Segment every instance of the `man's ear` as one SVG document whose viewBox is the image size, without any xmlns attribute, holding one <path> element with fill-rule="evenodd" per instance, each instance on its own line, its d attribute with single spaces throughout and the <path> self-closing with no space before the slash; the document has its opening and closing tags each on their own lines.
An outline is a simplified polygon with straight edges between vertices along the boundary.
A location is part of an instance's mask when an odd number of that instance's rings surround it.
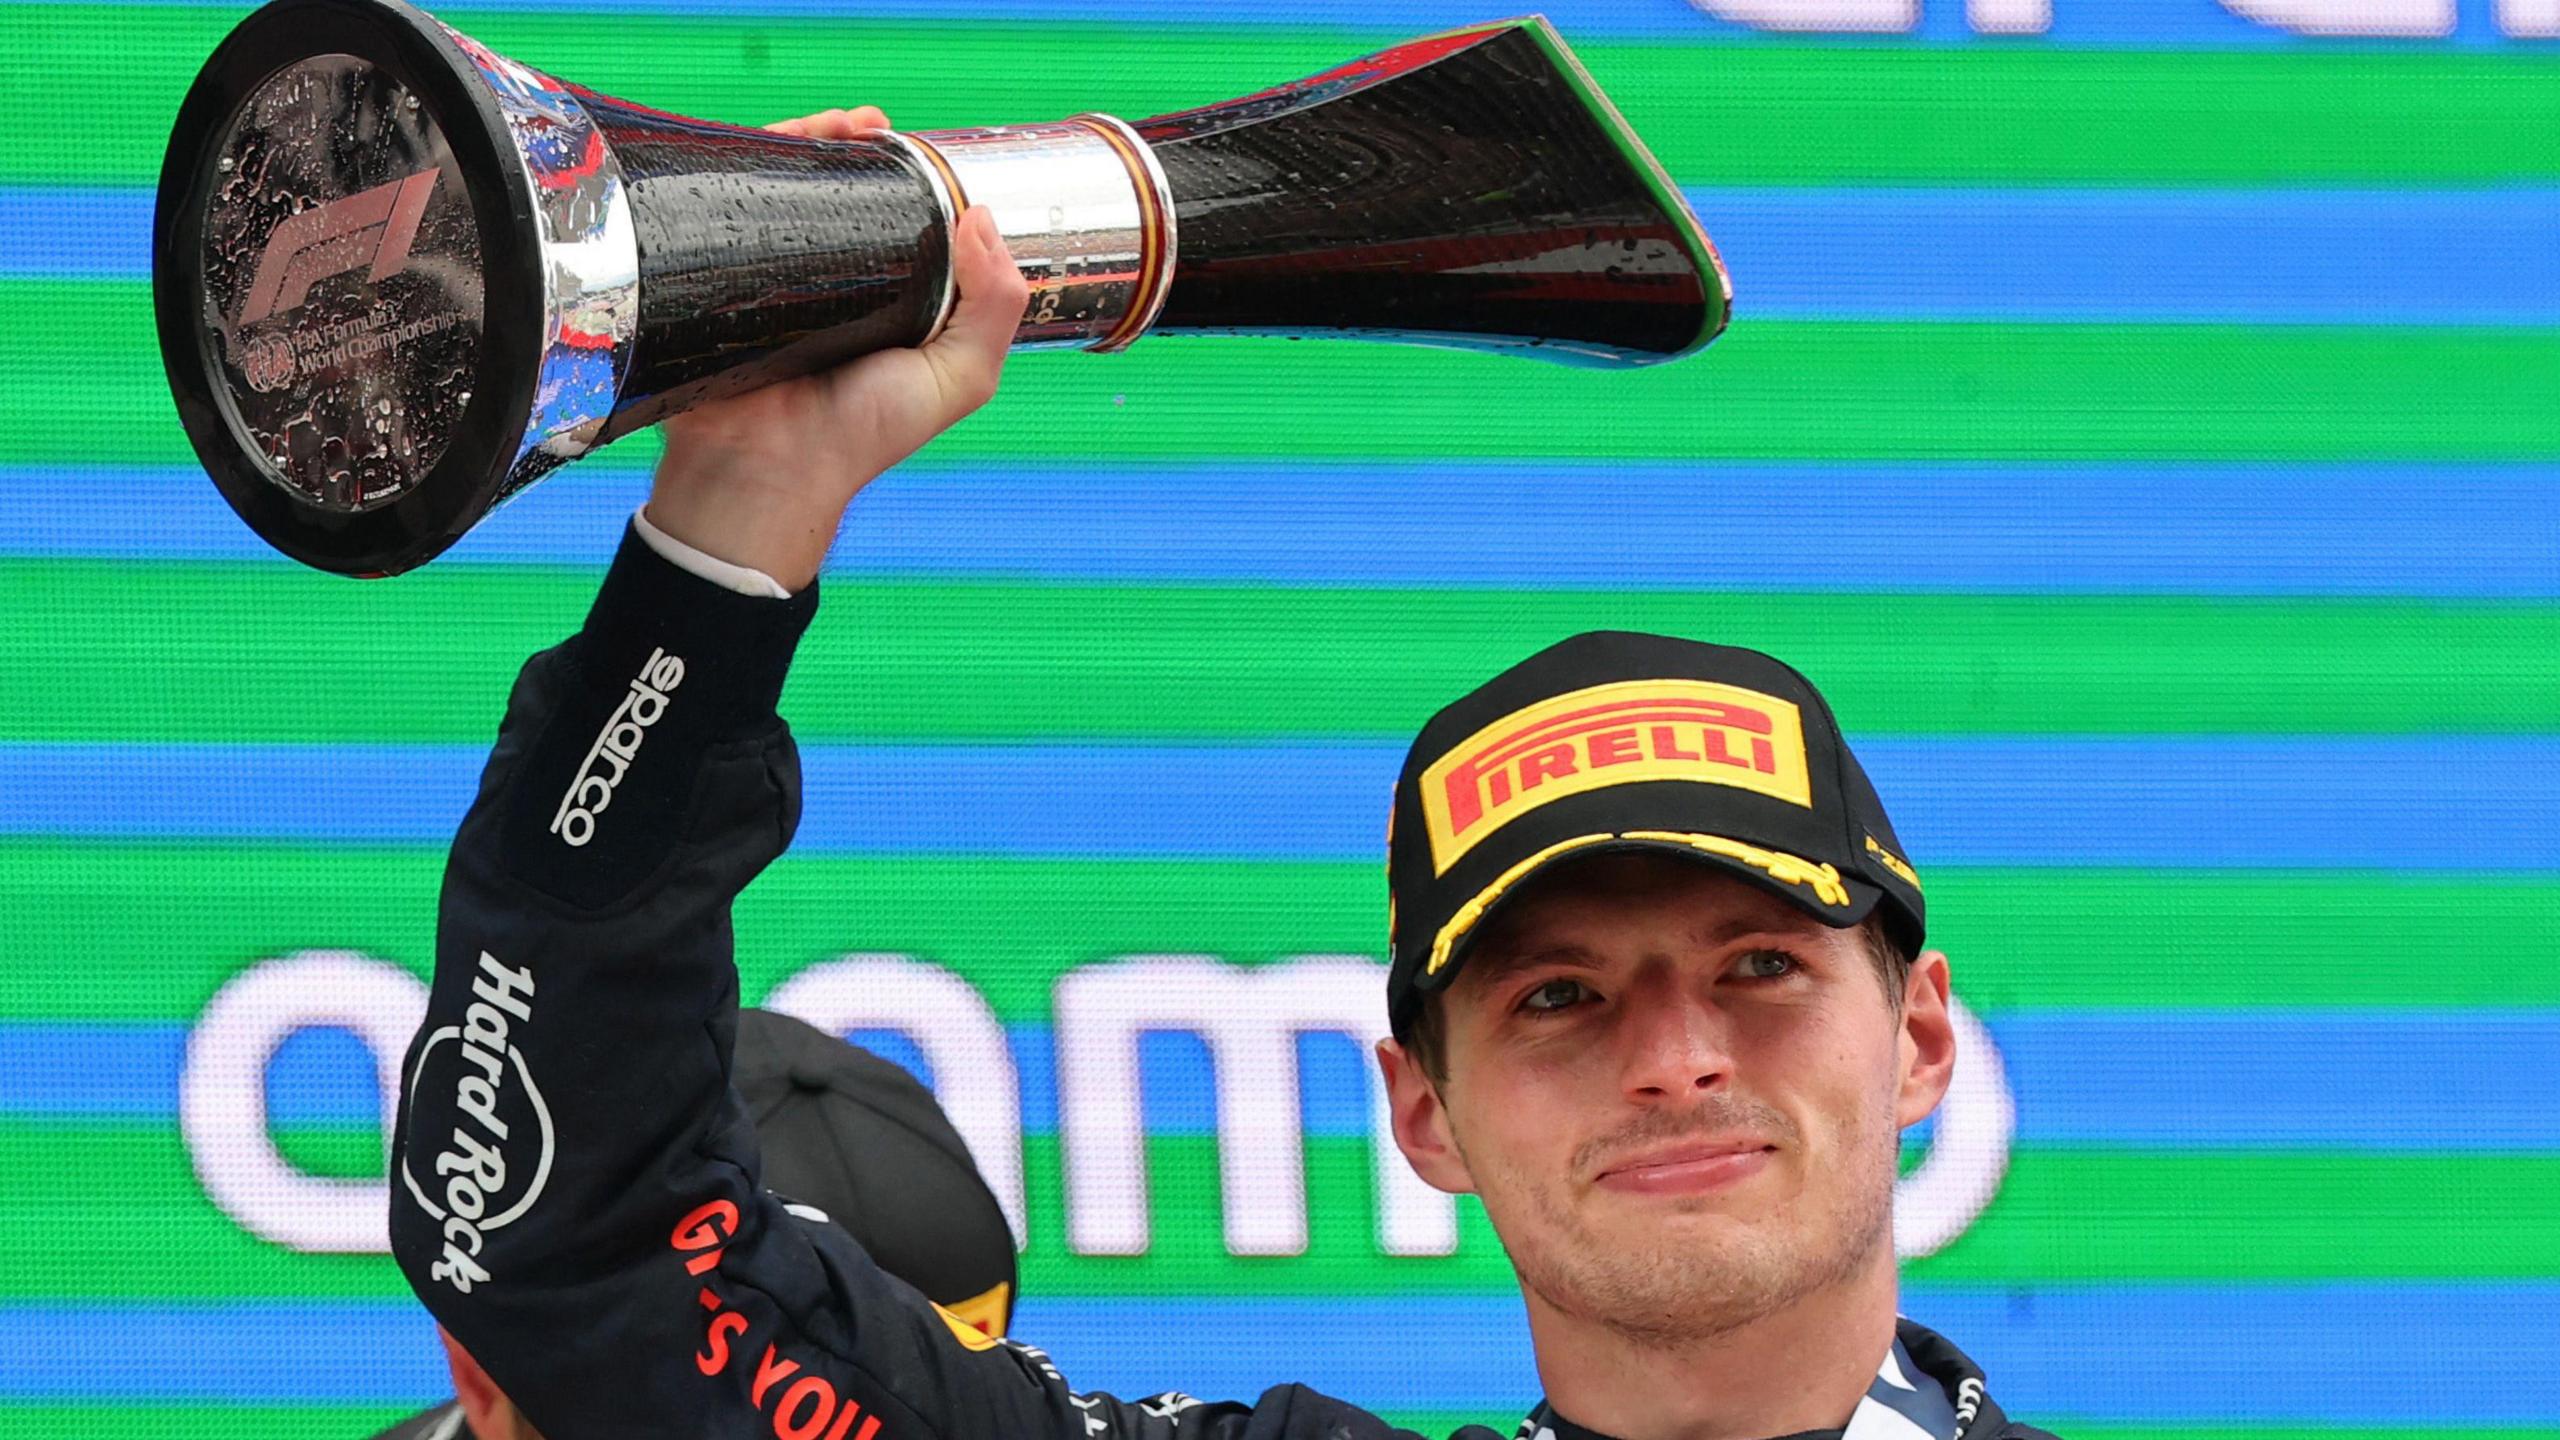
<svg viewBox="0 0 2560 1440">
<path fill-rule="evenodd" d="M 1437 1085 L 1425 1072 L 1417 1059 L 1393 1039 L 1382 1039 L 1375 1047 L 1396 1143 L 1417 1175 L 1433 1188 L 1452 1194 L 1474 1193 L 1475 1186 L 1450 1131 L 1447 1113 Z"/>
<path fill-rule="evenodd" d="M 1924 950 L 1909 967 L 1902 999 L 1900 1040 L 1901 1082 L 1897 1105 L 1898 1124 L 1906 1129 L 1934 1113 L 1950 1086 L 1958 1051 L 1951 1009 L 1951 967 L 1944 951 Z"/>
<path fill-rule="evenodd" d="M 446 1352 L 457 1398 L 463 1410 L 466 1425 L 476 1440 L 523 1440 L 536 1434 L 480 1364 L 448 1333 L 439 1326 L 438 1333 Z"/>
</svg>

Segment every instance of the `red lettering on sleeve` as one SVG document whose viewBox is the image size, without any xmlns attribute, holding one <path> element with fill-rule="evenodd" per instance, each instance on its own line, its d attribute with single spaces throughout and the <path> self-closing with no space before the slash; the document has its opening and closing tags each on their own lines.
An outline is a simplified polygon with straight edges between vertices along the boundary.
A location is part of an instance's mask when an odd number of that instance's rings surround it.
<svg viewBox="0 0 2560 1440">
<path fill-rule="evenodd" d="M 861 1416 L 861 1407 L 848 1397 L 843 1402 L 827 1432 L 825 1440 L 844 1440 L 855 1419 Z M 879 1422 L 874 1418 L 866 1422 L 862 1434 L 865 1440 L 878 1428 Z"/>
<path fill-rule="evenodd" d="M 823 1378 L 808 1375 L 786 1389 L 773 1414 L 774 1431 L 780 1440 L 817 1440 L 826 1423 L 836 1412 L 837 1398 L 832 1386 Z"/>
<path fill-rule="evenodd" d="M 715 1199 L 697 1207 L 678 1222 L 669 1242 L 675 1249 L 689 1251 L 703 1250 L 723 1244 L 735 1231 L 740 1215 L 734 1203 L 725 1199 Z"/>
<path fill-rule="evenodd" d="M 738 1311 L 723 1311 L 714 1315 L 707 1326 L 704 1350 L 696 1356 L 697 1369 L 705 1376 L 715 1375 L 727 1366 L 731 1358 L 730 1341 L 748 1328 L 748 1318 Z M 706 1290 L 705 1299 L 711 1298 Z"/>
<path fill-rule="evenodd" d="M 800 1368 L 796 1361 L 778 1358 L 773 1346 L 768 1344 L 758 1366 L 751 1388 L 751 1403 L 761 1408 L 767 1391 L 776 1383 L 787 1378 Z"/>
</svg>

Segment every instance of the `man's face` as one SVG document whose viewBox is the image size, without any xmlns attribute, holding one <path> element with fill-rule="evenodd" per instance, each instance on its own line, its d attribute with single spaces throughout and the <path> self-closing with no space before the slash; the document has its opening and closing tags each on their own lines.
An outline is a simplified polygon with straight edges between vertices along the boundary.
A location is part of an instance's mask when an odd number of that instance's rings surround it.
<svg viewBox="0 0 2560 1440">
<path fill-rule="evenodd" d="M 1832 929 L 1757 887 L 1676 857 L 1621 854 L 1575 862 L 1524 889 L 1479 939 L 1441 1005 L 1445 1079 L 1435 1084 L 1392 1045 L 1381 1048 L 1400 1142 L 1426 1181 L 1480 1196 L 1528 1292 L 1555 1310 L 1666 1345 L 1716 1335 L 1890 1261 L 1890 1210 L 1900 1131 L 1935 1109 L 1953 1066 L 1944 957 L 1922 956 L 1896 1006 L 1861 931 Z"/>
</svg>

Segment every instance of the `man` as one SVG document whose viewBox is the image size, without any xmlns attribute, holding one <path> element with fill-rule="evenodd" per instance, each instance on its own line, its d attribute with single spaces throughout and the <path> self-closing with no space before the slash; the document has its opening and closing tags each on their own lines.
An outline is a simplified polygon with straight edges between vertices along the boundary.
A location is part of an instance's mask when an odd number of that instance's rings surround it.
<svg viewBox="0 0 2560 1440">
<path fill-rule="evenodd" d="M 739 1012 L 732 1078 L 765 1154 L 761 1182 L 800 1224 L 840 1226 L 889 1273 L 994 1337 L 1009 1326 L 1017 1281 L 1015 1243 L 999 1203 L 931 1091 L 896 1065 L 784 1014 L 749 1008 Z M 543 1440 L 538 1431 L 469 1352 L 448 1334 L 442 1336 L 456 1398 L 397 1424 L 375 1440 Z M 852 1166 L 855 1154 L 875 1158 L 880 1164 Z"/>
<path fill-rule="evenodd" d="M 554 1440 L 653 1434 L 798 1440 L 1384 1437 L 1378 1418 L 1295 1385 L 1242 1404 L 1078 1394 L 1036 1349 L 991 1339 L 895 1286 L 842 1234 L 796 1225 L 759 1189 L 756 1137 L 727 1081 L 736 996 L 730 902 L 787 843 L 800 803 L 795 751 L 774 707 L 829 542 L 856 491 L 992 395 L 1025 292 L 987 217 L 971 211 L 956 229 L 959 313 L 937 342 L 702 409 L 673 423 L 656 484 L 578 636 L 528 664 L 451 863 L 440 918 L 437 972 L 395 1153 L 394 1251 L 427 1305 Z M 1819 695 L 1766 656 L 1651 637 L 1591 636 L 1531 658 L 1431 721 L 1399 780 L 1389 879 L 1397 917 L 1381 1065 L 1400 1146 L 1427 1181 L 1480 1195 L 1519 1272 L 1544 1389 L 1523 1434 L 1644 1440 L 2017 1436 L 1954 1346 L 1895 1317 L 1890 1201 L 1897 1136 L 1943 1096 L 1955 1060 L 1945 957 L 1920 953 L 1921 891 Z M 873 110 L 819 118 L 810 132 L 845 136 L 886 119 Z M 1403 1335 L 1419 1363 L 1468 1336 Z"/>
</svg>

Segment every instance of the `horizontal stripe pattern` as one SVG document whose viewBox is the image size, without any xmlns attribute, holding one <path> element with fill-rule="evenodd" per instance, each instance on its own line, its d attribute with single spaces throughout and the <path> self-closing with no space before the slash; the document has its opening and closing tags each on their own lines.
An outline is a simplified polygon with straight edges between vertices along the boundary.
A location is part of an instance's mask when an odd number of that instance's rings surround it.
<svg viewBox="0 0 2560 1440">
<path fill-rule="evenodd" d="M 2230 1285 L 2374 1280 L 2535 1282 L 2560 1279 L 2560 1156 L 2545 1152 L 2228 1151 L 2039 1147 L 2014 1150 L 1991 1206 L 1948 1248 L 1904 1266 L 1912 1284 L 1979 1284 L 2031 1289 L 2167 1283 Z M 0 1305 L 23 1302 L 408 1297 L 407 1286 L 384 1255 L 303 1255 L 260 1241 L 203 1195 L 196 1160 L 168 1126 L 0 1118 L 0 1136 L 25 1182 L 5 1197 L 15 1223 L 0 1233 Z M 1022 1259 L 1025 1293 L 1059 1297 L 1213 1296 L 1514 1295 L 1518 1286 L 1502 1246 L 1475 1201 L 1458 1203 L 1459 1249 L 1450 1257 L 1398 1258 L 1379 1254 L 1372 1197 L 1375 1154 L 1368 1141 L 1316 1136 L 1305 1141 L 1307 1250 L 1296 1257 L 1234 1256 L 1227 1250 L 1218 1145 L 1207 1137 L 1154 1137 L 1145 1142 L 1152 1242 L 1144 1256 L 1079 1257 L 1068 1250 L 1061 1147 L 1054 1137 L 1030 1135 L 1023 1144 L 1031 1246 Z M 288 1127 L 274 1136 L 289 1162 L 317 1174 L 359 1177 L 382 1172 L 380 1137 L 373 1129 Z M 85 1177 L 75 1190 L 49 1182 L 65 1173 Z M 140 1233 L 165 1243 L 137 1250 Z"/>
<path fill-rule="evenodd" d="M 76 1436 L 83 1440 L 244 1440 L 351 1440 L 374 1435 L 417 1412 L 423 1405 L 393 1404 L 226 1406 L 108 1402 L 46 1405 L 0 1401 L 0 1433 L 34 1436 Z M 2321 1436 L 2317 1440 L 2468 1440 L 2452 1436 L 2402 1437 Z"/>
<path fill-rule="evenodd" d="M 1909 1287 L 1903 1310 L 1954 1337 L 1984 1366 L 2003 1407 L 2026 1418 L 2067 1410 L 2134 1423 L 2538 1424 L 2560 1409 L 2560 1375 L 2543 1362 L 2560 1342 L 2560 1285 L 2336 1285 L 2309 1287 L 2158 1286 L 2084 1291 Z M 1173 1385 L 1207 1397 L 1252 1397 L 1271 1385 L 1295 1382 L 1359 1403 L 1397 1409 L 1473 1409 L 1508 1400 L 1525 1410 L 1537 1384 L 1517 1298 L 1114 1301 L 1030 1297 L 1017 1310 L 1015 1333 L 1045 1348 L 1078 1387 L 1136 1397 Z M 25 1402 L 82 1393 L 150 1401 L 379 1403 L 434 1398 L 446 1382 L 431 1323 L 412 1302 L 138 1308 L 23 1306 L 0 1309 L 0 1396 Z M 1377 1343 L 1390 1335 L 1466 1335 L 1468 1344 L 1435 1347 L 1422 1364 L 1409 1346 Z M 2100 1354 L 2142 1355 L 2144 1364 L 2089 1365 Z"/>
<path fill-rule="evenodd" d="M 1998 43 L 2220 49 L 2299 44 L 2299 32 L 2206 0 L 2103 0 L 2055 7 L 2044 28 L 2030 35 L 2001 34 Z M 1567 37 L 1724 42 L 1795 30 L 1830 31 L 1872 38 L 1871 27 L 1845 22 L 1750 23 L 1751 6 L 1734 6 L 1731 19 L 1715 6 L 1682 0 L 1546 0 L 1543 10 Z M 1122 0 L 1113 4 L 1058 5 L 1044 0 L 892 0 L 863 7 L 862 16 L 875 21 L 986 22 L 1023 24 L 1106 23 L 1154 27 L 1197 23 L 1200 8 L 1183 0 Z M 1451 0 L 1320 0 L 1313 4 L 1253 0 L 1221 7 L 1220 23 L 1238 27 L 1328 25 L 1428 33 L 1482 21 L 1482 11 Z M 834 19 L 845 13 L 840 0 L 574 0 L 512 0 L 513 11 L 573 15 L 711 16 Z M 2356 38 L 2363 45 L 2494 47 L 2539 38 L 2495 22 L 2482 6 L 2463 5 L 2450 34 L 2409 36 L 2380 32 Z M 1915 19 L 1903 33 L 1920 42 L 1949 44 L 1982 38 L 1958 6 L 1915 7 Z M 195 5 L 203 0 L 102 0 L 107 4 L 142 6 Z M 0 18 L 14 7 L 41 0 L 0 0 Z"/>
<path fill-rule="evenodd" d="M 2550 1078 L 2560 1074 L 2560 1012 L 2478 1012 L 2389 1015 L 2165 1012 L 2133 1017 L 2032 1012 L 1998 1016 L 1990 1026 L 2017 1103 L 2019 1145 L 2461 1153 L 2560 1150 L 2560 1110 L 2548 1104 Z M 179 1026 L 52 1026 L 0 1022 L 0 1115 L 174 1123 L 186 1032 Z M 268 1066 L 270 1125 L 377 1125 L 379 1102 L 372 1054 L 345 1031 L 307 1030 L 284 1044 Z M 1141 1037 L 1142 1108 L 1150 1134 L 1201 1136 L 1217 1132 L 1213 1072 L 1206 1047 L 1190 1036 L 1154 1032 Z M 1303 1036 L 1300 1041 L 1300 1110 L 1311 1136 L 1368 1137 L 1369 1058 L 1344 1036 Z M 1046 1024 L 1007 1027 L 1020 1085 L 1021 1124 L 1028 1135 L 1056 1134 L 1059 1122 L 1054 1033 Z M 853 1037 L 931 1080 L 930 1067 L 903 1034 L 866 1032 Z"/>
<path fill-rule="evenodd" d="M 1947 595 L 1890 592 L 1397 589 L 846 579 L 832 584 L 782 705 L 803 740 L 1219 743 L 1357 736 L 1399 746 L 1441 705 L 1548 643 L 1586 629 L 1632 629 L 1716 639 L 1781 655 L 1819 682 L 1850 734 L 2126 735 L 2551 734 L 2560 715 L 2560 607 L 2545 603 Z M 0 736 L 51 742 L 485 743 L 523 657 L 573 632 L 593 597 L 593 569 L 434 567 L 378 589 L 295 567 L 93 562 L 0 562 L 0 608 L 50 617 L 19 649 L 0 694 Z"/>
<path fill-rule="evenodd" d="M 2560 955 L 2560 874 L 2516 874 L 2490 879 L 2448 874 L 1931 866 L 1927 872 L 1932 940 L 1952 954 L 1957 988 L 1980 1015 L 2092 1011 L 2128 1019 L 2159 1012 L 2355 1009 L 2374 1016 L 2449 1010 L 2560 1009 L 2560 965 L 2481 964 L 2484 926 L 2503 955 Z M 1058 978 L 1098 959 L 1130 954 L 1203 953 L 1246 965 L 1303 954 L 1381 954 L 1386 917 L 1375 856 L 1335 863 L 822 857 L 792 852 L 768 869 L 737 903 L 741 993 L 759 997 L 816 960 L 849 952 L 904 952 L 965 974 L 1007 1024 L 1045 1021 Z M 41 917 L 9 934 L 16 954 L 81 957 L 83 963 L 0 966 L 8 1015 L 30 1023 L 178 1025 L 195 1017 L 211 994 L 252 962 L 306 948 L 351 949 L 426 976 L 445 847 L 331 844 L 0 841 L 0 914 Z M 2341 963 L 2348 956 L 2388 957 L 2389 963 Z"/>
<path fill-rule="evenodd" d="M 1860 753 L 1919 863 L 2363 868 L 2388 871 L 2498 873 L 2560 867 L 2560 739 L 2479 736 L 2407 739 L 1867 739 Z M 804 746 L 807 808 L 795 845 L 807 853 L 1346 860 L 1372 856 L 1401 746 L 1277 744 L 1250 747 Z M 0 791 L 12 797 L 0 834 L 65 837 L 254 838 L 424 843 L 451 836 L 486 757 L 477 746 L 0 745 Z"/>
<path fill-rule="evenodd" d="M 1634 372 L 1573 369 L 1510 357 L 1388 344 L 1223 336 L 1161 336 L 1113 357 L 1034 353 L 1007 367 L 1004 398 L 934 442 L 943 460 L 1403 460 L 1578 456 L 1587 464 L 1633 459 L 2102 460 L 2549 462 L 2560 440 L 2546 397 L 2560 391 L 2560 347 L 2545 330 L 2508 327 L 2133 325 L 1769 320 L 1735 329 L 1699 358 Z M 0 373 L 0 466 L 84 462 L 177 468 L 193 458 L 169 400 L 143 284 L 0 281 L 0 312 L 12 315 L 16 356 Z"/>
<path fill-rule="evenodd" d="M 1845 189 L 1690 189 L 1687 199 L 1717 242 L 1752 319 L 1794 319 L 2560 325 L 2560 249 L 2547 242 L 2560 228 L 2560 190 L 2516 187 L 2465 191 L 2244 191 Z M 153 198 L 149 191 L 0 187 L 0 280 L 147 279 Z"/>
<path fill-rule="evenodd" d="M 869 489 L 829 556 L 831 577 L 1253 582 L 1295 585 L 1930 591 L 1971 593 L 2560 599 L 2560 463 L 2148 465 L 1520 461 L 1483 463 L 901 468 Z M 119 562 L 258 561 L 281 573 L 286 563 L 235 516 L 200 469 L 39 465 L 0 470 L 0 560 L 109 556 Z M 437 561 L 441 573 L 481 564 L 600 565 L 647 491 L 646 473 L 610 456 L 531 490 Z M 1712 547 L 1692 532 L 1704 496 L 1718 523 Z"/>
<path fill-rule="evenodd" d="M 1576 51 L 1672 174 L 1694 183 L 1797 186 L 1851 183 L 2204 184 L 2500 184 L 2560 179 L 2560 155 L 2542 141 L 2560 117 L 2545 46 L 2489 55 L 2460 47 L 2281 42 L 2184 53 L 2079 50 L 2020 40 L 1950 48 L 1885 41 L 1762 39 L 1743 44 L 1694 46 L 1577 38 Z M 1406 27 L 1152 25 L 884 22 L 843 13 L 788 21 L 735 14 L 612 14 L 616 45 L 596 45 L 597 16 L 456 10 L 450 16 L 493 48 L 591 87 L 683 113 L 755 123 L 841 101 L 879 103 L 903 126 L 924 128 L 1049 119 L 1095 108 L 1136 117 L 1219 100 L 1324 69 L 1411 36 Z M 0 183 L 149 186 L 156 178 L 178 96 L 239 12 L 226 7 L 13 5 L 6 109 L 13 144 L 0 153 Z M 44 57 L 112 53 L 117 66 L 60 66 Z M 2056 26 L 2082 23 L 2089 7 L 2057 4 Z M 1962 7 L 1930 4 L 1923 10 L 1961 25 Z M 2211 0 L 2158 0 L 2210 14 Z"/>
<path fill-rule="evenodd" d="M 1179 1036 L 1145 1042 L 1157 1248 L 1133 1261 L 1065 1256 L 1048 990 L 1059 971 L 1111 954 L 1191 948 L 1248 960 L 1376 945 L 1376 799 L 1420 715 L 1553 632 L 1614 623 L 1736 638 L 1804 663 L 1861 736 L 1930 878 L 1934 920 L 2017 1085 L 2019 1144 L 1994 1206 L 1954 1247 L 1912 1265 L 1911 1308 L 1983 1358 L 2004 1403 L 2079 1440 L 2554 1440 L 2560 1128 L 2537 1093 L 2560 1068 L 2560 843 L 2534 832 L 2560 795 L 2560 249 L 2560 51 L 2510 41 L 2478 0 L 2441 42 L 2299 42 L 2217 0 L 2060 2 L 2045 34 L 1981 43 L 1962 5 L 1930 0 L 1911 36 L 1804 40 L 1748 31 L 1687 0 L 1557 0 L 1550 13 L 1691 195 L 1735 270 L 1745 324 L 1689 367 L 1607 379 L 1383 348 L 1162 342 L 1119 362 L 1019 364 L 1002 403 L 874 491 L 831 562 L 829 610 L 789 698 L 817 780 L 804 841 L 741 904 L 745 992 L 846 948 L 905 950 L 961 969 L 1007 1020 L 1024 1081 L 1034 1244 L 1023 1327 L 1087 1386 L 1236 1395 L 1302 1379 L 1432 1425 L 1512 1419 L 1534 1381 L 1502 1252 L 1471 1205 L 1450 1260 L 1384 1262 L 1369 1233 L 1364 1061 L 1340 1040 L 1304 1041 L 1311 1250 L 1279 1265 L 1223 1253 L 1205 1054 Z M 170 1117 L 186 1023 L 216 986 L 257 957 L 343 943 L 422 969 L 439 855 L 518 657 L 573 625 L 656 449 L 645 440 L 546 486 L 395 595 L 291 573 L 219 506 L 170 421 L 140 282 L 152 184 L 178 92 L 239 6 L 0 3 L 0 314 L 0 612 L 32 615 L 0 696 L 0 1431 L 110 1434 L 157 1398 L 155 1435 L 253 1425 L 355 1435 L 449 1388 L 423 1322 L 381 1257 L 299 1257 L 257 1241 L 205 1199 Z M 448 17 L 505 51 L 652 105 L 748 120 L 865 99 L 918 126 L 1161 110 L 1236 94 L 1477 13 L 1441 0 L 1225 9 L 891 0 L 856 15 L 818 0 L 537 0 Z M 356 1175 L 376 1157 L 369 1065 L 346 1036 L 309 1032 L 277 1057 L 269 1092 L 288 1156 Z M 1378 1334 L 1480 1339 L 1419 1362 Z"/>
</svg>

